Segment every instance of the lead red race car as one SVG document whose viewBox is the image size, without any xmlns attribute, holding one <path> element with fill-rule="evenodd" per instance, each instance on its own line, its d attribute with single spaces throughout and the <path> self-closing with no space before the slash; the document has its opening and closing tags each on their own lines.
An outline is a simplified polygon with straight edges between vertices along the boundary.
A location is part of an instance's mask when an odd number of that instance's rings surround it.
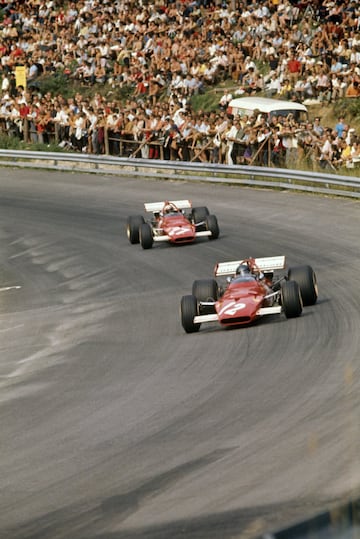
<svg viewBox="0 0 360 539">
<path fill-rule="evenodd" d="M 194 281 L 191 295 L 182 296 L 180 309 L 182 326 L 186 333 L 193 333 L 199 331 L 202 323 L 215 322 L 224 327 L 249 325 L 266 315 L 279 315 L 283 313 L 286 318 L 300 317 L 304 306 L 314 305 L 318 297 L 318 288 L 316 274 L 310 265 L 290 267 L 286 274 L 276 275 L 277 271 L 285 268 L 285 256 L 276 256 L 261 258 L 249 258 L 216 264 L 214 271 L 215 277 L 226 277 L 226 284 L 222 284 L 215 279 L 206 279 Z"/>
<path fill-rule="evenodd" d="M 192 207 L 191 200 L 178 200 L 144 204 L 145 211 L 151 214 L 150 218 L 146 220 L 142 215 L 137 215 L 128 217 L 126 226 L 127 236 L 131 244 L 136 244 L 140 243 L 143 249 L 150 249 L 154 242 L 168 242 L 172 244 L 182 244 L 191 243 L 200 237 L 207 237 L 211 240 L 217 239 L 220 232 L 217 217 L 209 212 L 208 208 L 204 206 L 200 207 Z"/>
</svg>

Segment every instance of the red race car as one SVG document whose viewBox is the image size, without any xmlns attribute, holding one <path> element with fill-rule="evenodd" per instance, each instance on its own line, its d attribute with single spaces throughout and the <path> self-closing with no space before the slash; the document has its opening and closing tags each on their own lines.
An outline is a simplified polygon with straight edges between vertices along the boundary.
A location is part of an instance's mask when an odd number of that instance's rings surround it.
<svg viewBox="0 0 360 539">
<path fill-rule="evenodd" d="M 207 207 L 192 207 L 190 200 L 179 200 L 177 201 L 169 201 L 150 203 L 144 203 L 146 212 L 152 213 L 152 218 L 146 221 L 142 215 L 130 216 L 127 220 L 127 236 L 131 244 L 135 244 L 140 243 L 143 249 L 150 249 L 154 242 L 162 242 L 166 241 L 175 244 L 182 244 L 194 242 L 197 237 L 208 237 L 210 240 L 217 239 L 219 235 L 219 228 L 216 216 L 210 214 Z"/>
<path fill-rule="evenodd" d="M 318 293 L 317 280 L 314 270 L 308 265 L 298 266 L 289 269 L 286 275 L 275 277 L 274 272 L 285 268 L 285 256 L 277 256 L 262 258 L 250 258 L 216 264 L 214 272 L 215 277 L 228 276 L 224 287 L 214 279 L 200 280 L 193 281 L 192 294 L 183 296 L 181 300 L 181 321 L 185 332 L 190 333 L 199 331 L 201 324 L 207 322 L 218 322 L 223 327 L 247 325 L 265 315 L 285 313 L 286 318 L 293 318 L 301 315 L 303 306 L 316 304 Z"/>
</svg>

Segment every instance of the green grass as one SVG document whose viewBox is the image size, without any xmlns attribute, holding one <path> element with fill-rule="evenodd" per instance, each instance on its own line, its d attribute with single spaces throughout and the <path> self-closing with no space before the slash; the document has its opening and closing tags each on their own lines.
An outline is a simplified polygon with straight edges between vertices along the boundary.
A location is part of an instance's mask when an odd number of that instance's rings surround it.
<svg viewBox="0 0 360 539">
<path fill-rule="evenodd" d="M 201 110 L 205 112 L 210 112 L 218 109 L 218 105 L 220 98 L 222 94 L 220 93 L 218 94 L 214 92 L 208 91 L 206 93 L 193 96 L 191 99 L 191 106 L 196 112 Z"/>
<path fill-rule="evenodd" d="M 360 125 L 360 98 L 346 98 L 338 101 L 333 104 L 334 115 L 338 118 L 342 116 L 353 126 Z"/>
<path fill-rule="evenodd" d="M 0 148 L 3 149 L 24 151 L 26 150 L 37 151 L 58 152 L 62 152 L 67 151 L 61 148 L 56 144 L 49 144 L 31 143 L 27 143 L 20 139 L 16 137 L 10 137 L 4 134 L 0 134 Z"/>
</svg>

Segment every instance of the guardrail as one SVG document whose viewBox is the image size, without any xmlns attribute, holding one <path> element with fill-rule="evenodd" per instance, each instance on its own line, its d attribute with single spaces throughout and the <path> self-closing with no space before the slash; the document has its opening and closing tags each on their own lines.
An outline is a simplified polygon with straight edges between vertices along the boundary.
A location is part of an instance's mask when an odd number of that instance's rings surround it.
<svg viewBox="0 0 360 539">
<path fill-rule="evenodd" d="M 284 169 L 238 165 L 225 165 L 195 162 L 169 161 L 134 158 L 124 158 L 102 155 L 10 150 L 1 149 L 0 154 L 0 166 L 20 167 L 42 169 L 53 169 L 65 172 L 80 172 L 110 174 L 138 177 L 179 180 L 245 185 L 256 187 L 302 191 L 314 193 L 355 198 L 360 198 L 360 181 L 359 177 Z"/>
</svg>

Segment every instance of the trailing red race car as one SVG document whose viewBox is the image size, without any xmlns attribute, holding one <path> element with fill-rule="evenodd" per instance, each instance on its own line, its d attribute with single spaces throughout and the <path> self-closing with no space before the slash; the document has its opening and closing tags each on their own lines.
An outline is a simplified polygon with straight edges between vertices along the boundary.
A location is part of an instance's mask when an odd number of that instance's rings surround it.
<svg viewBox="0 0 360 539">
<path fill-rule="evenodd" d="M 286 275 L 276 277 L 273 272 L 285 268 L 285 256 L 262 258 L 250 258 L 216 264 L 214 272 L 215 277 L 224 276 L 229 276 L 225 286 L 219 285 L 215 279 L 199 280 L 194 281 L 191 295 L 183 296 L 181 300 L 181 321 L 185 332 L 190 333 L 199 331 L 201 324 L 207 322 L 218 322 L 222 327 L 248 325 L 265 315 L 285 313 L 286 318 L 293 318 L 301 315 L 303 306 L 316 304 L 318 293 L 317 280 L 314 270 L 308 265 L 298 266 L 289 269 Z"/>
<path fill-rule="evenodd" d="M 152 218 L 146 221 L 142 215 L 130 216 L 127 220 L 127 236 L 131 244 L 135 244 L 140 243 L 143 249 L 150 249 L 154 242 L 162 242 L 166 241 L 175 244 L 181 244 L 194 242 L 197 237 L 208 237 L 210 240 L 217 239 L 219 235 L 219 228 L 216 216 L 210 214 L 207 207 L 192 207 L 190 200 L 179 200 L 177 201 L 169 201 L 150 203 L 144 203 L 146 212 L 152 213 Z"/>
</svg>

